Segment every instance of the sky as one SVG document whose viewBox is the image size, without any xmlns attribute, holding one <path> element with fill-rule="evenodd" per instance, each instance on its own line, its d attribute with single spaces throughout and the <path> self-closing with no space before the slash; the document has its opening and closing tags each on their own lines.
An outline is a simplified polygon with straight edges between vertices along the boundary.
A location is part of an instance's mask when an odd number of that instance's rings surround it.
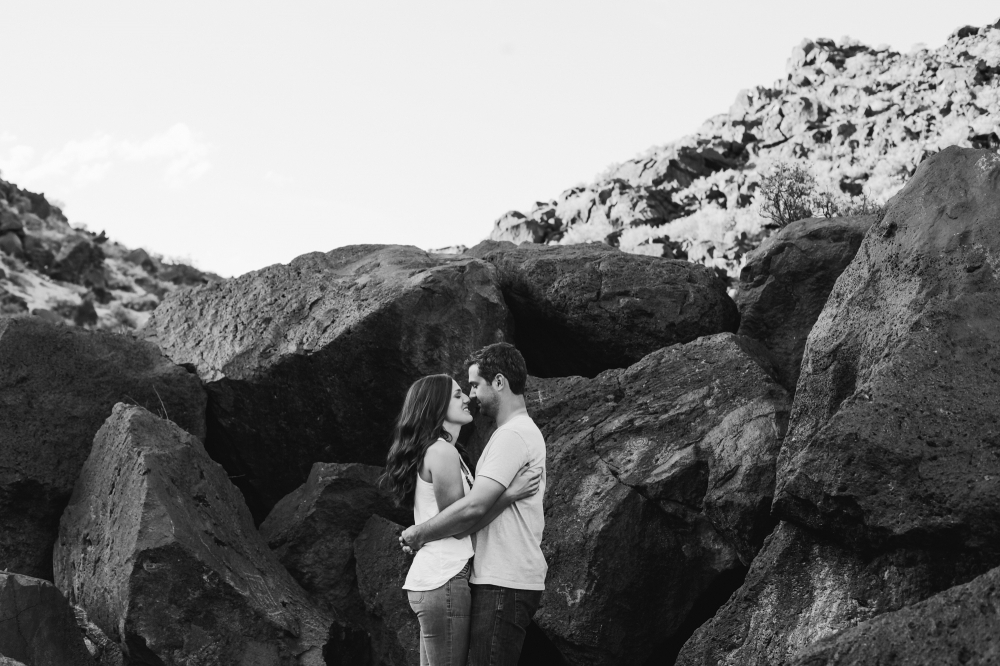
<svg viewBox="0 0 1000 666">
<path fill-rule="evenodd" d="M 63 204 L 69 220 L 124 243 L 230 277 L 304 254 L 356 243 L 412 244 L 427 249 L 480 242 L 508 209 L 524 210 L 650 148 L 692 133 L 709 117 L 728 110 L 739 90 L 781 79 L 791 49 L 806 38 L 847 36 L 907 53 L 916 43 L 937 48 L 961 25 L 987 25 L 1000 19 L 998 4 L 981 0 L 915 1 L 846 0 L 818 5 L 794 0 L 701 0 L 697 2 L 496 0 L 214 2 L 57 2 L 38 0 L 5 4 L 0 56 L 4 92 L 0 106 L 0 175 Z"/>
</svg>

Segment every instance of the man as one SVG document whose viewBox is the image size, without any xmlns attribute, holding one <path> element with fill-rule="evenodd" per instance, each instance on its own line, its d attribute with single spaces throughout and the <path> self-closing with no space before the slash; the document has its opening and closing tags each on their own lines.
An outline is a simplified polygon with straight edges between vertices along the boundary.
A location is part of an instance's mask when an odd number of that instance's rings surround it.
<svg viewBox="0 0 1000 666">
<path fill-rule="evenodd" d="M 475 554 L 470 582 L 472 595 L 469 666 L 516 666 L 528 625 L 541 600 L 547 567 L 540 546 L 544 524 L 542 505 L 545 487 L 545 444 L 542 434 L 527 413 L 524 396 L 527 373 L 523 357 L 511 344 L 500 343 L 487 346 L 473 355 L 469 362 L 470 397 L 478 400 L 481 412 L 496 421 L 497 428 L 479 459 L 474 485 L 470 493 L 427 522 L 407 528 L 402 534 L 401 542 L 415 551 L 431 541 L 476 529 L 491 516 L 491 509 L 523 465 L 541 473 L 539 492 L 507 507 L 490 523 L 475 533 Z"/>
</svg>

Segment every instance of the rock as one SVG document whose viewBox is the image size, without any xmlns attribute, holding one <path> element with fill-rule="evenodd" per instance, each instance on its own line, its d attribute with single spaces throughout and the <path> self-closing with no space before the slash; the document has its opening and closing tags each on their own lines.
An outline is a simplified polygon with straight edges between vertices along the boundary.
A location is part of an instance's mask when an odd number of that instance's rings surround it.
<svg viewBox="0 0 1000 666">
<path fill-rule="evenodd" d="M 138 265 L 151 274 L 155 274 L 158 269 L 156 263 L 144 249 L 138 248 L 127 253 L 124 258 L 128 262 Z"/>
<path fill-rule="evenodd" d="M 57 313 L 45 308 L 36 308 L 31 310 L 31 315 L 38 318 L 41 321 L 49 324 L 60 325 L 65 323 L 64 319 Z"/>
<path fill-rule="evenodd" d="M 86 611 L 79 607 L 74 607 L 74 613 L 78 627 L 83 634 L 86 647 L 97 666 L 126 666 L 124 656 L 119 645 L 108 638 L 104 632 L 87 618 Z"/>
<path fill-rule="evenodd" d="M 794 393 L 806 340 L 837 279 L 854 257 L 865 233 L 875 221 L 875 215 L 851 218 L 814 218 L 793 222 L 765 241 L 747 256 L 747 262 L 740 275 L 739 287 L 735 299 L 741 315 L 739 333 L 763 342 L 777 360 L 779 379 L 784 387 Z"/>
<path fill-rule="evenodd" d="M 46 241 L 37 237 L 31 235 L 27 235 L 24 240 L 24 249 L 27 261 L 30 266 L 41 273 L 47 275 L 51 272 L 55 262 L 55 253 Z"/>
<path fill-rule="evenodd" d="M 858 548 L 882 548 L 904 544 L 980 551 L 1000 565 L 1000 428 L 997 409 L 1000 390 L 1000 266 L 992 259 L 1000 253 L 1000 196 L 995 179 L 1000 177 L 1000 156 L 987 151 L 950 148 L 924 161 L 911 182 L 891 201 L 884 218 L 868 232 L 855 259 L 841 275 L 808 339 L 789 432 L 782 449 L 774 510 L 780 517 L 843 539 Z"/>
<path fill-rule="evenodd" d="M 28 307 L 26 301 L 18 296 L 9 292 L 0 286 L 0 315 L 15 315 L 28 313 Z"/>
<path fill-rule="evenodd" d="M 14 233 L 23 233 L 24 225 L 20 218 L 15 212 L 8 210 L 0 210 L 0 234 L 4 234 L 9 232 Z"/>
<path fill-rule="evenodd" d="M 158 278 L 165 281 L 170 282 L 178 286 L 195 286 L 207 284 L 214 279 L 218 281 L 219 277 L 201 271 L 191 266 L 183 264 L 165 264 L 157 274 Z"/>
<path fill-rule="evenodd" d="M 209 451 L 238 481 L 257 520 L 262 520 L 275 503 L 304 482 L 314 461 L 384 464 L 393 424 L 408 386 L 421 375 L 443 372 L 465 373 L 464 360 L 472 350 L 506 338 L 507 312 L 490 265 L 470 258 L 434 256 L 412 247 L 366 245 L 304 255 L 287 265 L 275 265 L 228 281 L 171 293 L 153 313 L 144 331 L 176 362 L 195 366 L 209 393 Z"/>
<path fill-rule="evenodd" d="M 505 300 L 514 320 L 514 339 L 525 358 L 530 374 L 542 377 L 579 375 L 593 377 L 605 369 L 627 367 L 654 350 L 707 335 L 735 331 L 740 320 L 735 306 L 726 293 L 725 284 L 710 269 L 683 261 L 631 255 L 602 244 L 563 246 L 520 245 L 487 241 L 474 247 L 467 254 L 496 265 Z"/>
<path fill-rule="evenodd" d="M 71 609 L 64 596 L 49 582 L 35 578 L 0 571 L 0 656 L 32 666 L 92 666 L 93 662 L 85 646 Z"/>
<path fill-rule="evenodd" d="M 52 207 L 51 206 L 42 193 L 36 193 L 28 191 L 23 191 L 30 203 L 31 207 L 31 212 L 40 218 L 44 219 L 48 217 L 52 211 Z"/>
<path fill-rule="evenodd" d="M 0 234 L 0 251 L 10 256 L 22 259 L 25 257 L 23 245 L 21 240 L 17 234 L 12 231 Z"/>
<path fill-rule="evenodd" d="M 231 484 L 224 470 L 207 456 L 200 441 L 171 422 L 158 418 L 144 409 L 119 403 L 98 433 L 62 520 L 54 557 L 55 581 L 101 630 L 121 645 L 130 663 L 195 664 L 321 664 L 331 625 L 342 621 L 312 605 L 258 535 L 238 490 Z"/>
<path fill-rule="evenodd" d="M 955 587 L 922 602 L 863 623 L 817 643 L 800 653 L 794 663 L 799 666 L 863 666 L 888 663 L 933 666 L 956 663 L 987 664 L 1000 660 L 1000 577 L 1000 569 L 994 569 L 964 585 Z"/>
<path fill-rule="evenodd" d="M 84 299 L 80 306 L 76 308 L 73 318 L 74 322 L 77 326 L 92 326 L 96 325 L 98 318 L 92 299 Z"/>
<path fill-rule="evenodd" d="M 547 447 L 546 529 L 542 547 L 549 566 L 545 593 L 535 621 L 571 664 L 644 663 L 655 655 L 668 664 L 688 632 L 709 616 L 739 583 L 745 567 L 771 529 L 769 510 L 774 484 L 774 464 L 789 413 L 788 395 L 754 360 L 759 343 L 722 333 L 654 352 L 626 370 L 611 370 L 592 378 L 531 379 L 526 395 L 530 412 L 545 436 Z"/>
<path fill-rule="evenodd" d="M 64 242 L 55 258 L 51 273 L 53 278 L 67 282 L 82 283 L 83 276 L 93 269 L 103 269 L 104 255 L 100 247 L 92 242 L 89 238 L 81 237 L 71 237 Z"/>
<path fill-rule="evenodd" d="M 199 438 L 205 435 L 205 395 L 196 376 L 170 363 L 154 345 L 126 336 L 53 325 L 32 317 L 0 318 L 0 472 L 0 568 L 51 580 L 52 546 L 56 539 L 59 519 L 90 449 L 95 434 L 118 401 L 135 402 L 166 415 Z"/>
<path fill-rule="evenodd" d="M 413 525 L 412 509 L 396 507 L 391 496 L 376 485 L 384 468 L 360 464 L 315 463 L 305 484 L 279 501 L 260 527 L 260 533 L 286 569 L 314 600 L 349 617 L 363 617 L 364 606 L 358 593 L 353 548 L 354 541 L 372 515 L 378 515 L 405 526 Z"/>
<path fill-rule="evenodd" d="M 973 578 L 984 567 L 981 558 L 968 554 L 958 555 L 945 549 L 927 550 L 903 548 L 887 552 L 860 554 L 852 551 L 836 541 L 804 530 L 790 523 L 781 523 L 753 562 L 744 584 L 712 618 L 698 629 L 684 646 L 676 662 L 678 666 L 691 666 L 707 664 L 738 664 L 742 666 L 779 666 L 794 662 L 797 655 L 814 643 L 872 618 L 922 600 L 940 591 Z"/>
<path fill-rule="evenodd" d="M 398 537 L 404 527 L 379 516 L 371 516 L 353 544 L 357 561 L 357 576 L 359 591 L 370 617 L 374 663 L 390 666 L 419 666 L 419 623 L 409 604 L 406 592 L 402 589 L 411 561 L 399 548 Z"/>
</svg>

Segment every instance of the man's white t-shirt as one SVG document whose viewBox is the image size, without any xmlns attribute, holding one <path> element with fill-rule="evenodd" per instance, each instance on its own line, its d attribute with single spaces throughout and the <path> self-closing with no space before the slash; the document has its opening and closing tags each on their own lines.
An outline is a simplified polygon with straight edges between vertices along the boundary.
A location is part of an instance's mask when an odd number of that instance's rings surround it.
<svg viewBox="0 0 1000 666">
<path fill-rule="evenodd" d="M 507 487 L 519 469 L 526 464 L 541 471 L 540 487 L 537 493 L 514 503 L 502 512 L 494 521 L 474 535 L 475 554 L 470 582 L 474 584 L 487 584 L 523 590 L 543 590 L 547 566 L 540 547 L 544 527 L 543 498 L 546 485 L 546 452 L 543 434 L 527 414 L 513 417 L 493 434 L 482 454 L 477 465 L 476 478 L 487 477 Z"/>
</svg>

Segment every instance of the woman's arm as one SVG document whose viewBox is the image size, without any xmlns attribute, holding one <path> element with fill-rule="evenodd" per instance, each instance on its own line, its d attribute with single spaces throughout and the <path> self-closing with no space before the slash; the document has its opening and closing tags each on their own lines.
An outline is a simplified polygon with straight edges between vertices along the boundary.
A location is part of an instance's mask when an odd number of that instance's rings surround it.
<svg viewBox="0 0 1000 666">
<path fill-rule="evenodd" d="M 477 532 L 487 526 L 514 502 L 537 493 L 540 487 L 541 470 L 537 469 L 530 469 L 526 466 L 519 470 L 509 486 L 488 511 L 470 528 L 463 532 L 453 535 L 457 538 L 461 538 Z"/>
<path fill-rule="evenodd" d="M 430 475 L 439 512 L 444 510 L 465 495 L 462 480 L 461 459 L 459 453 L 451 444 L 439 442 L 432 445 L 425 454 L 424 465 Z"/>
</svg>

